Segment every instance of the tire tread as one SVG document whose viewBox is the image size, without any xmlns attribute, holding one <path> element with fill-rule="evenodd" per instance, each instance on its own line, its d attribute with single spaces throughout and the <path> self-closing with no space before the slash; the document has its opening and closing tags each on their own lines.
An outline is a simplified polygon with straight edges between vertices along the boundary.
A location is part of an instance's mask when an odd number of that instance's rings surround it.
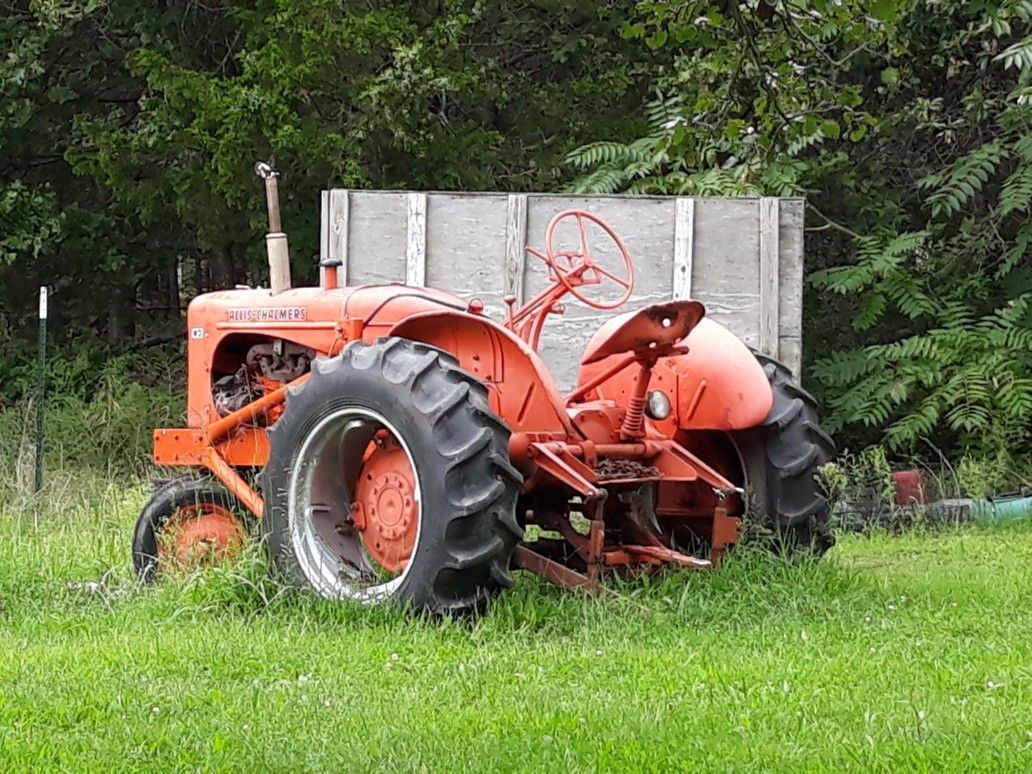
<svg viewBox="0 0 1032 774">
<path fill-rule="evenodd" d="M 438 615 L 482 610 L 493 592 L 512 584 L 507 570 L 509 557 L 524 533 L 515 519 L 515 505 L 523 478 L 508 459 L 509 427 L 490 410 L 486 385 L 461 369 L 453 355 L 419 342 L 392 337 L 366 344 L 359 341 L 349 344 L 338 356 L 317 361 L 312 377 L 288 400 L 276 434 L 270 434 L 271 453 L 264 477 L 269 489 L 270 512 L 284 513 L 285 498 L 276 494 L 275 481 L 283 477 L 290 464 L 290 450 L 305 433 L 309 417 L 317 415 L 328 401 L 339 401 L 350 387 L 350 370 L 367 372 L 402 400 L 418 426 L 424 427 L 432 450 L 428 458 L 414 460 L 445 489 L 423 513 L 421 529 L 432 529 L 434 539 L 419 543 L 414 562 L 422 551 L 429 582 L 401 584 L 397 600 L 418 610 Z M 269 540 L 274 562 L 297 584 L 306 581 L 287 554 L 292 552 L 288 540 Z M 264 526 L 272 531 L 275 517 Z"/>
<path fill-rule="evenodd" d="M 807 548 L 819 556 L 835 543 L 830 527 L 830 504 L 820 492 L 816 477 L 820 467 L 834 458 L 836 451 L 833 439 L 819 426 L 816 399 L 795 382 L 790 368 L 772 358 L 755 353 L 769 379 L 774 397 L 768 416 L 760 428 L 744 432 L 738 444 L 743 454 L 758 454 L 762 448 L 762 458 L 756 457 L 755 467 L 762 465 L 763 471 L 757 471 L 763 478 L 762 487 L 754 487 L 758 505 L 777 534 L 779 543 L 790 550 Z"/>
</svg>

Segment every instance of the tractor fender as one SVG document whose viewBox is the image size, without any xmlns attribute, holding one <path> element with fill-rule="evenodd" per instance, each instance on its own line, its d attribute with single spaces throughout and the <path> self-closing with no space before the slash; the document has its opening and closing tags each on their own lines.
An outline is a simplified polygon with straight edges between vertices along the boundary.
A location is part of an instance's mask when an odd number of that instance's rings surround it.
<svg viewBox="0 0 1032 774">
<path fill-rule="evenodd" d="M 539 434 L 565 438 L 575 433 L 553 378 L 539 355 L 517 336 L 488 318 L 464 312 L 447 310 L 433 310 L 408 316 L 393 327 L 388 334 L 431 345 L 452 354 L 458 361 L 461 368 L 487 386 L 492 410 L 505 421 L 512 431 Z"/>
<path fill-rule="evenodd" d="M 712 320 L 703 318 L 682 342 L 688 346 L 688 353 L 660 359 L 653 371 L 650 389 L 662 389 L 670 398 L 673 410 L 669 419 L 651 422 L 657 430 L 669 436 L 678 429 L 738 430 L 761 425 L 772 407 L 773 395 L 768 379 L 759 361 L 746 345 L 726 327 Z M 632 390 L 637 366 L 632 364 L 600 384 L 588 397 L 611 399 L 625 406 Z M 582 385 L 614 365 L 615 359 L 609 358 L 599 362 L 581 365 L 578 382 Z M 610 335 L 630 315 L 625 314 L 613 318 L 600 327 L 588 345 L 587 351 L 592 351 L 594 345 Z"/>
</svg>

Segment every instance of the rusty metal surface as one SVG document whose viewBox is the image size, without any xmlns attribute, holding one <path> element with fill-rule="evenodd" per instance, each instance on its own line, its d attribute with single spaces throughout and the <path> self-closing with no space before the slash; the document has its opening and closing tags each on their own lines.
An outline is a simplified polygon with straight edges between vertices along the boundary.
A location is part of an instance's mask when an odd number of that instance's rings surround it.
<svg viewBox="0 0 1032 774">
<path fill-rule="evenodd" d="M 708 569 L 712 567 L 712 561 L 699 559 L 665 547 L 656 545 L 637 545 L 629 544 L 621 546 L 620 551 L 626 553 L 630 561 L 640 561 L 658 564 L 673 563 L 696 569 Z M 624 562 L 617 562 L 615 555 L 613 561 L 609 562 L 609 555 L 607 552 L 607 562 L 615 564 Z"/>
<path fill-rule="evenodd" d="M 604 340 L 592 342 L 581 357 L 582 364 L 594 363 L 613 355 L 632 351 L 640 358 L 654 359 L 665 354 L 685 338 L 704 316 L 705 312 L 703 305 L 695 301 L 673 301 L 668 303 L 651 305 L 640 310 L 627 318 Z"/>
<path fill-rule="evenodd" d="M 711 545 L 711 562 L 717 564 L 728 548 L 739 540 L 741 519 L 729 516 L 725 507 L 722 503 L 714 510 Z"/>
<path fill-rule="evenodd" d="M 607 458 L 600 461 L 596 467 L 596 473 L 600 483 L 610 483 L 638 481 L 644 479 L 653 479 L 658 480 L 661 476 L 660 470 L 655 466 L 646 464 L 634 459 L 619 459 Z"/>
<path fill-rule="evenodd" d="M 569 589 L 579 589 L 592 590 L 598 585 L 592 579 L 538 553 L 524 546 L 517 546 L 513 554 L 511 563 L 514 568 L 526 570 L 535 574 L 550 583 Z"/>
</svg>

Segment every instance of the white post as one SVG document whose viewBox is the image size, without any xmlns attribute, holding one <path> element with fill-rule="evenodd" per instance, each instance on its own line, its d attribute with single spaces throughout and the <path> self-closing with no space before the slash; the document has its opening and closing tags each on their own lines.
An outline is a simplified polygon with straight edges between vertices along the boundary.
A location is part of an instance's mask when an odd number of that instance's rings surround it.
<svg viewBox="0 0 1032 774">
<path fill-rule="evenodd" d="M 675 212 L 675 229 L 672 286 L 672 298 L 676 300 L 685 300 L 691 298 L 694 242 L 694 198 L 680 197 L 676 199 Z"/>
</svg>

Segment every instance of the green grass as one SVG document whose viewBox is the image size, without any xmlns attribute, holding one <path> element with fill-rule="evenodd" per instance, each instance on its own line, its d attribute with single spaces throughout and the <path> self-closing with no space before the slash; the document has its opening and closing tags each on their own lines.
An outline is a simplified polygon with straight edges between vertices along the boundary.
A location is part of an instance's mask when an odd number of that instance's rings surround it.
<svg viewBox="0 0 1032 774">
<path fill-rule="evenodd" d="M 1020 527 L 843 539 L 823 563 L 793 566 L 742 551 L 715 574 L 687 574 L 622 584 L 619 597 L 595 599 L 561 593 L 525 576 L 478 622 L 427 623 L 410 620 L 393 611 L 327 604 L 280 591 L 254 562 L 153 589 L 137 589 L 127 569 L 130 528 L 144 491 L 71 482 L 38 521 L 27 503 L 0 503 L 0 770 L 345 770 L 719 770 L 913 769 L 922 770 L 1032 770 L 1032 528 Z"/>
</svg>

